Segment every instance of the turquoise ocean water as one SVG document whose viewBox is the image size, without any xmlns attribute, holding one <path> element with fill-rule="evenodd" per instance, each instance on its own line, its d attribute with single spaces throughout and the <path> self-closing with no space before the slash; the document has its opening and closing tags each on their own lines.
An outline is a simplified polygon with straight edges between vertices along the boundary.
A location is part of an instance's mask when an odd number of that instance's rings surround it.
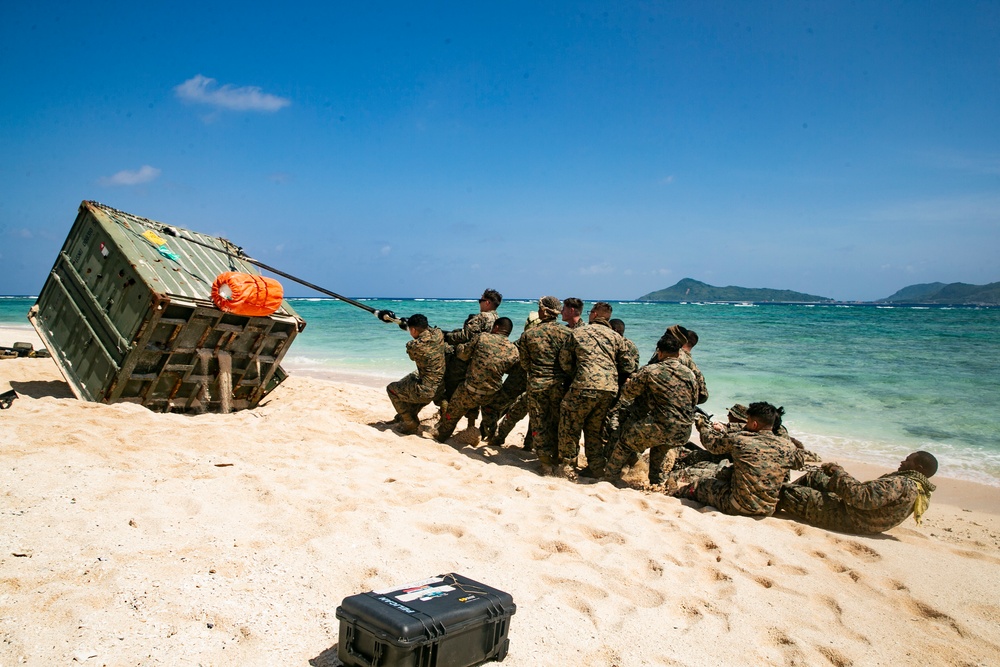
<svg viewBox="0 0 1000 667">
<path fill-rule="evenodd" d="M 701 340 L 693 355 L 705 375 L 711 396 L 704 409 L 722 418 L 731 403 L 766 400 L 785 407 L 788 429 L 828 459 L 847 458 L 894 467 L 910 450 L 927 449 L 940 457 L 942 475 L 1000 486 L 1000 309 L 853 305 L 752 305 L 613 302 L 615 316 L 626 321 L 626 335 L 638 345 L 643 363 L 651 354 L 664 328 L 677 322 L 698 332 Z M 403 349 L 409 335 L 394 325 L 382 323 L 367 312 L 340 301 L 324 299 L 291 299 L 293 306 L 308 323 L 282 364 L 292 373 L 351 372 L 388 380 L 400 377 L 413 368 Z M 394 310 L 400 317 L 423 312 L 432 324 L 447 329 L 460 327 L 468 313 L 478 310 L 476 301 L 363 299 L 370 307 Z M 26 326 L 26 313 L 35 299 L 0 297 L 0 324 Z M 515 321 L 515 337 L 535 303 L 522 300 L 505 300 L 499 311 Z"/>
</svg>

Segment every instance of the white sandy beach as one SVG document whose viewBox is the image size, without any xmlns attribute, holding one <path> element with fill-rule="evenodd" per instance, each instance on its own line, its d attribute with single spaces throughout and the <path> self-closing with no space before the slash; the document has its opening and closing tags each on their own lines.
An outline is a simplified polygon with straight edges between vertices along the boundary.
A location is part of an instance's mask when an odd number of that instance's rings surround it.
<svg viewBox="0 0 1000 667">
<path fill-rule="evenodd" d="M 882 537 L 858 537 L 824 531 L 778 517 L 757 520 L 731 516 L 672 498 L 598 484 L 577 484 L 536 474 L 534 457 L 518 448 L 523 423 L 504 448 L 475 447 L 477 434 L 464 430 L 445 446 L 424 435 L 402 436 L 375 424 L 393 413 L 383 389 L 293 375 L 254 411 L 195 417 L 153 413 L 139 406 L 93 404 L 76 400 L 50 359 L 0 360 L 0 388 L 8 381 L 21 396 L 0 416 L 0 630 L 1 665 L 338 665 L 336 607 L 345 596 L 453 571 L 511 593 L 517 606 L 506 664 L 512 667 L 682 665 L 1000 665 L 1000 489 L 935 476 L 939 488 L 921 527 L 910 520 Z M 0 328 L 0 345 L 37 338 L 22 328 Z M 884 471 L 849 463 L 848 469 L 867 479 Z"/>
</svg>

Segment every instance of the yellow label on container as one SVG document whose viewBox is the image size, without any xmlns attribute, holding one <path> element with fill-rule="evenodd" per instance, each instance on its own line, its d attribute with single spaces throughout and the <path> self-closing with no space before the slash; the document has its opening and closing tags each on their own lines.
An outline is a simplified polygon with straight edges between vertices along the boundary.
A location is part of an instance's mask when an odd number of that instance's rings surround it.
<svg viewBox="0 0 1000 667">
<path fill-rule="evenodd" d="M 162 246 L 166 244 L 166 241 L 151 230 L 147 230 L 141 235 L 156 246 Z"/>
</svg>

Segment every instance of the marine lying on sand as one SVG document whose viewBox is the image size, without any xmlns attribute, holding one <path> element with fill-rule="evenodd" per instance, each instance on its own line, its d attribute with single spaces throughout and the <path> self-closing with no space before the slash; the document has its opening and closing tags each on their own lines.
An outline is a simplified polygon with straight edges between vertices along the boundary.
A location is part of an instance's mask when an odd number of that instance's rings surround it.
<svg viewBox="0 0 1000 667">
<path fill-rule="evenodd" d="M 906 457 L 896 471 L 867 482 L 859 482 L 836 463 L 824 463 L 819 471 L 811 471 L 793 483 L 782 485 L 777 508 L 808 524 L 825 529 L 857 534 L 878 534 L 901 524 L 912 513 L 918 525 L 929 504 L 931 493 L 937 488 L 928 480 L 937 472 L 938 462 L 933 455 L 925 451 L 917 451 Z"/>
</svg>

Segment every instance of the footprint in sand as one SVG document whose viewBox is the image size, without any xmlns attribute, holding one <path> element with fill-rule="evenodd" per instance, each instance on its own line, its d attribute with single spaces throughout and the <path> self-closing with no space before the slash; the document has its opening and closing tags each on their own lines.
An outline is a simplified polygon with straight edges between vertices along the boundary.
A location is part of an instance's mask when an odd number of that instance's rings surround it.
<svg viewBox="0 0 1000 667">
<path fill-rule="evenodd" d="M 568 554 L 573 555 L 578 555 L 576 549 L 564 542 L 556 540 L 554 541 L 544 541 L 537 544 L 542 554 L 535 556 L 535 560 L 542 560 L 550 557 L 554 555 Z"/>
<path fill-rule="evenodd" d="M 835 649 L 824 646 L 815 646 L 816 650 L 822 655 L 835 667 L 850 667 L 855 663 L 851 660 Z"/>
<path fill-rule="evenodd" d="M 810 658 L 806 650 L 802 648 L 796 640 L 781 629 L 772 627 L 768 630 L 767 635 L 769 642 L 777 648 L 784 656 L 784 662 L 789 665 L 810 664 L 817 664 L 815 658 Z M 811 645 L 811 646 L 835 667 L 850 667 L 854 663 L 835 649 L 824 646 Z"/>
<path fill-rule="evenodd" d="M 603 599 L 608 597 L 609 593 L 603 588 L 588 583 L 573 579 L 566 578 L 554 577 L 547 575 L 542 575 L 540 578 L 544 583 L 560 590 L 571 590 L 575 593 L 590 599 Z"/>
<path fill-rule="evenodd" d="M 582 658 L 582 662 L 579 663 L 581 667 L 600 667 L 624 665 L 625 662 L 617 651 L 604 644 L 599 649 L 592 651 Z M 671 664 L 672 661 L 661 660 L 661 664 Z"/>
<path fill-rule="evenodd" d="M 847 574 L 856 584 L 862 578 L 860 573 L 841 563 L 831 561 L 829 564 L 831 568 L 835 573 L 842 574 Z"/>
<path fill-rule="evenodd" d="M 597 620 L 594 608 L 582 597 L 575 595 L 570 595 L 567 600 L 567 604 L 572 608 L 586 616 L 590 620 L 592 624 L 597 625 Z"/>
<path fill-rule="evenodd" d="M 842 608 L 838 601 L 833 597 L 825 595 L 820 595 L 811 597 L 811 602 L 822 610 L 828 611 L 832 616 L 835 623 L 845 632 L 855 638 L 860 642 L 866 644 L 871 644 L 870 639 L 864 635 L 856 632 L 846 625 L 843 619 L 844 613 Z M 823 623 L 827 623 L 824 619 Z"/>
<path fill-rule="evenodd" d="M 842 624 L 842 619 L 843 611 L 838 601 L 832 597 L 823 595 L 819 598 L 822 604 L 831 611 L 832 611 L 836 619 Z"/>
<path fill-rule="evenodd" d="M 423 524 L 418 527 L 425 531 L 437 535 L 446 534 L 450 534 L 456 538 L 461 538 L 464 536 L 465 532 L 464 528 L 458 525 L 442 524 Z"/>
<path fill-rule="evenodd" d="M 649 608 L 657 607 L 663 604 L 666 600 L 665 596 L 657 590 L 644 586 L 633 581 L 626 581 L 620 591 L 623 596 L 630 601 L 640 607 Z"/>
<path fill-rule="evenodd" d="M 862 543 L 850 540 L 833 540 L 837 545 L 842 546 L 851 554 L 868 562 L 875 562 L 882 559 L 881 554 L 870 547 Z"/>
<path fill-rule="evenodd" d="M 693 599 L 680 604 L 680 609 L 690 622 L 689 627 L 694 625 L 710 617 L 717 619 L 722 622 L 724 631 L 729 632 L 732 630 L 729 619 L 729 614 L 716 606 L 713 602 L 702 599 Z"/>
<path fill-rule="evenodd" d="M 1000 565 L 1000 559 L 983 554 L 978 552 L 966 550 L 954 549 L 951 552 L 962 557 L 974 560 L 979 560 Z"/>
<path fill-rule="evenodd" d="M 618 533 L 588 527 L 585 531 L 586 536 L 593 541 L 603 544 L 617 544 L 621 545 L 626 543 L 625 537 Z"/>
<path fill-rule="evenodd" d="M 938 622 L 949 627 L 953 630 L 961 637 L 965 636 L 962 630 L 956 621 L 948 615 L 934 608 L 929 605 L 914 598 L 909 598 L 907 601 L 916 614 L 928 620 Z"/>
<path fill-rule="evenodd" d="M 909 588 L 903 583 L 897 580 L 890 579 L 887 583 L 893 590 L 902 591 L 909 591 Z"/>
</svg>

